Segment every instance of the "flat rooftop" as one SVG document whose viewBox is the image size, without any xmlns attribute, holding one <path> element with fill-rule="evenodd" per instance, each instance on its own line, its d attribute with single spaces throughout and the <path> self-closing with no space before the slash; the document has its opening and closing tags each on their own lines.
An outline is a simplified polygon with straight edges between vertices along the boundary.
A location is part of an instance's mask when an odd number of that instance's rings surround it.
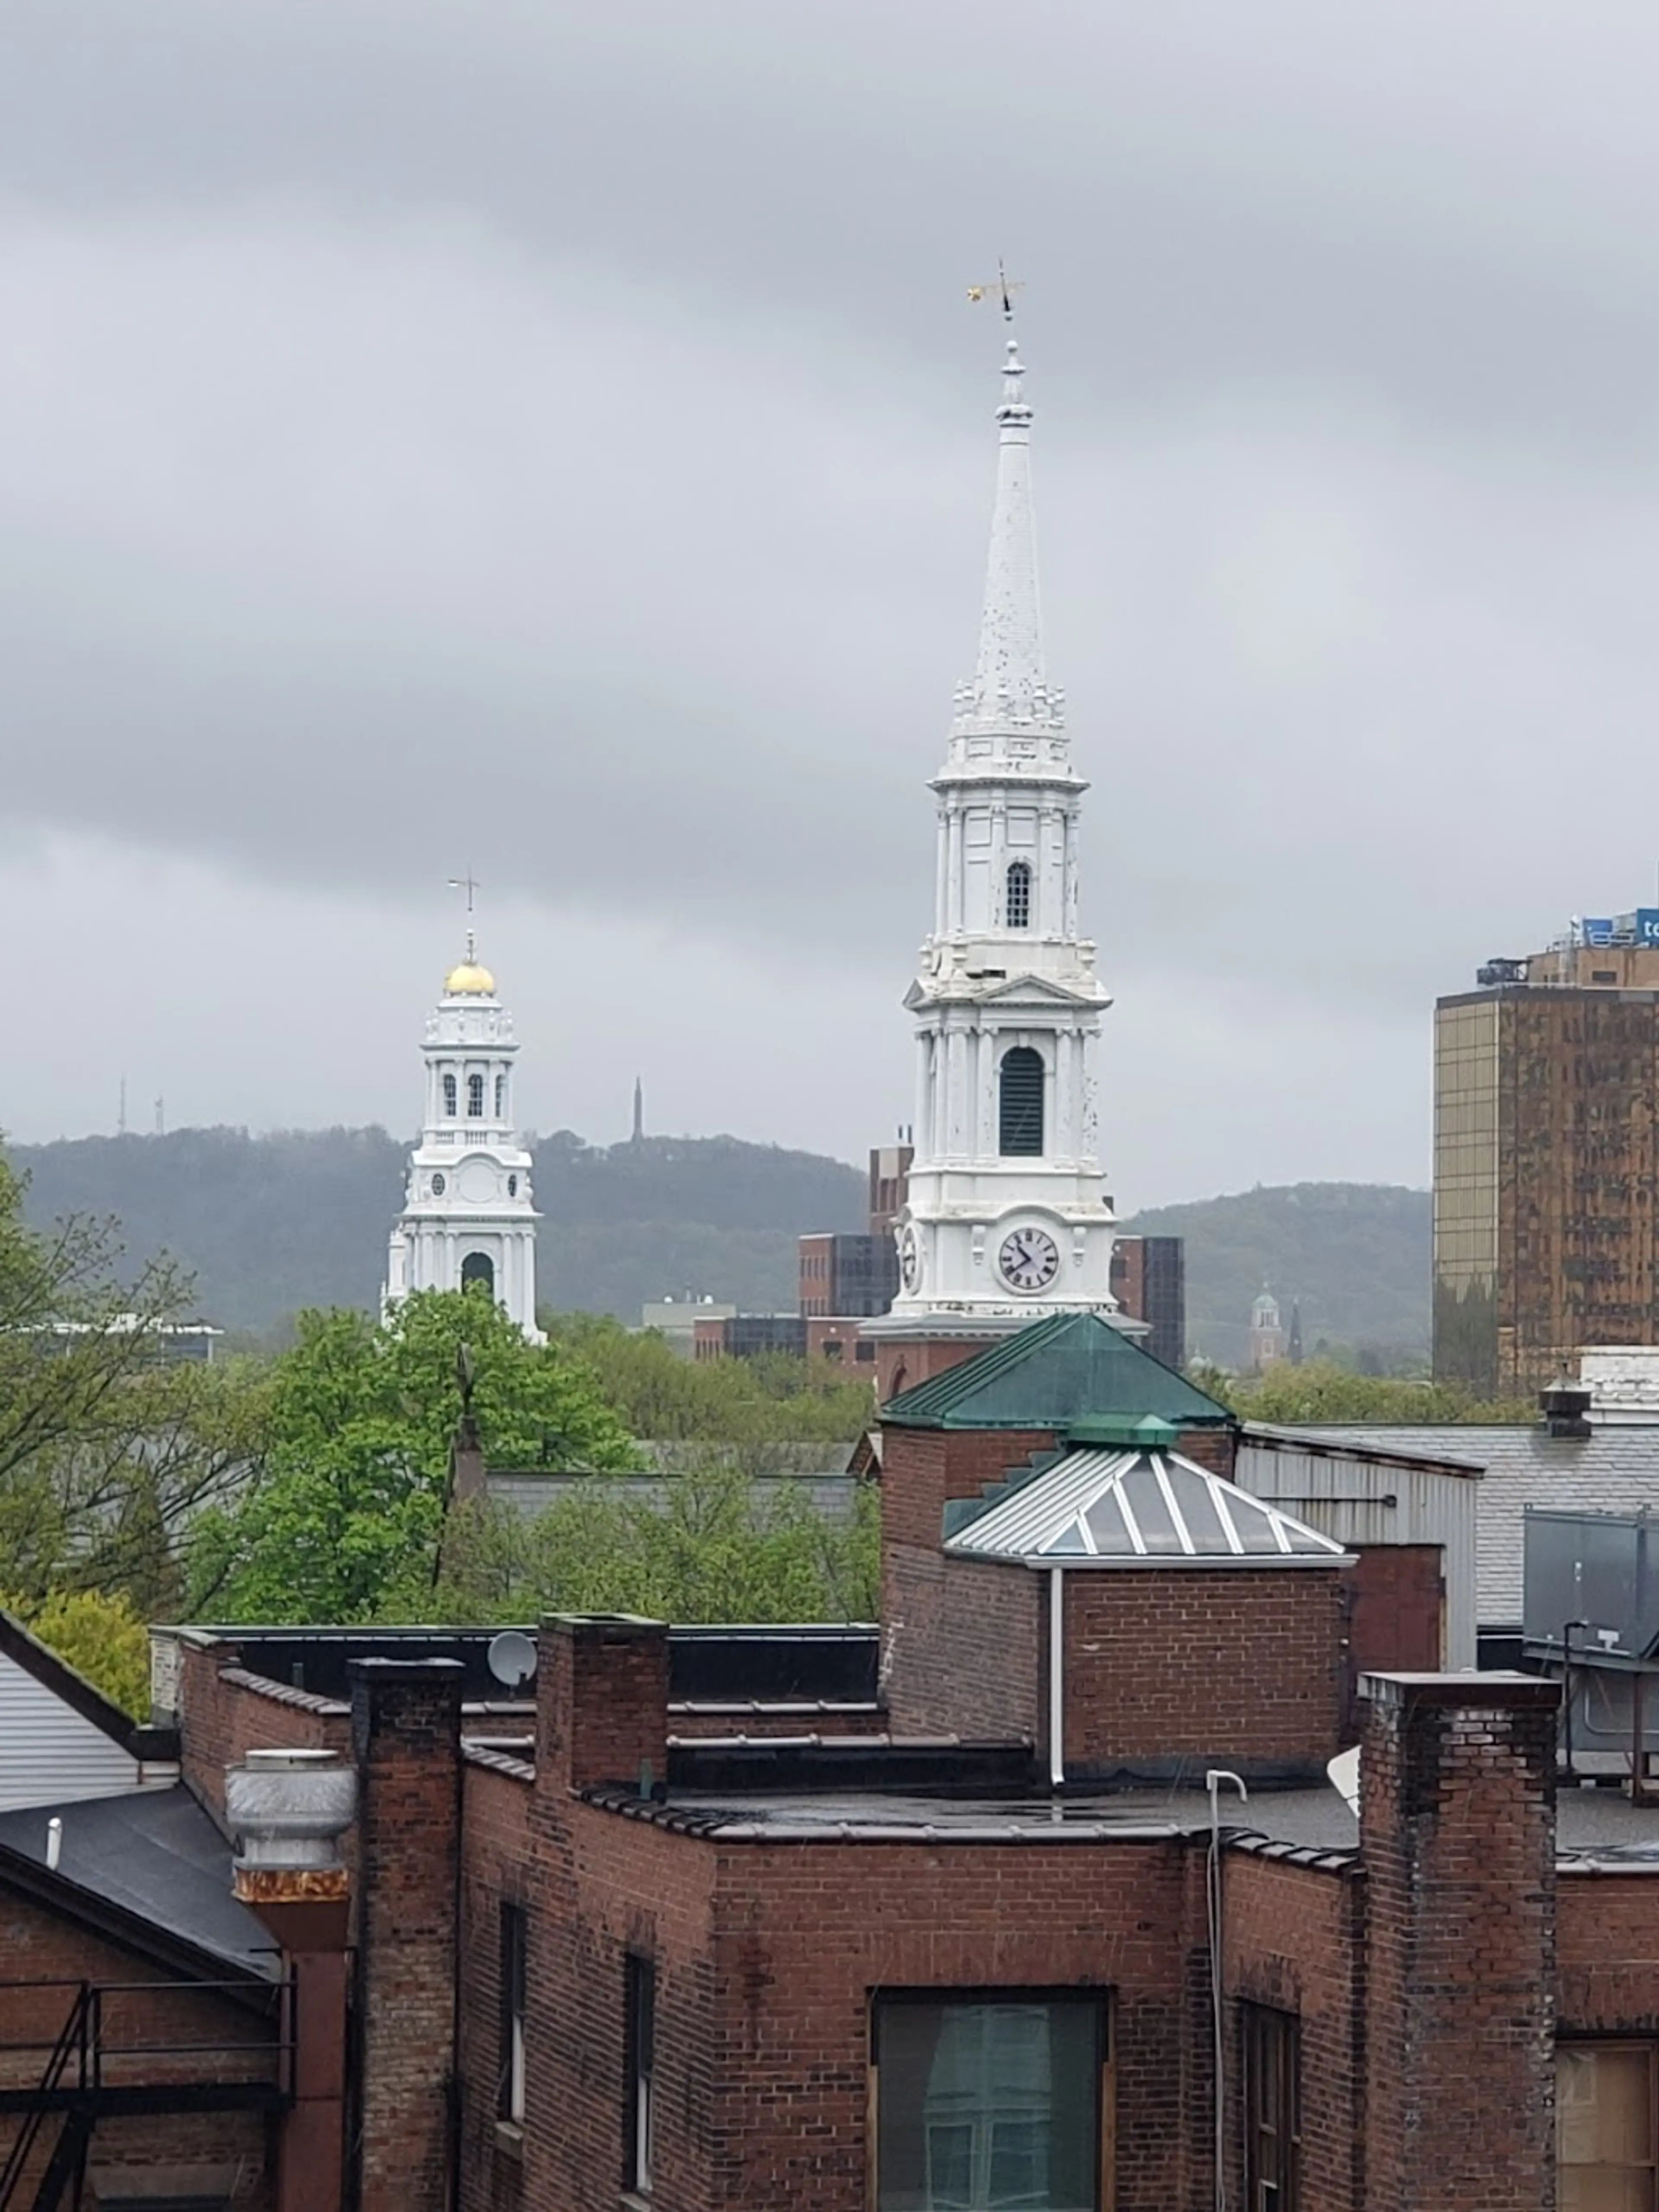
<svg viewBox="0 0 1659 2212">
<path fill-rule="evenodd" d="M 1208 1797 L 1202 1790 L 1136 1789 L 1056 1799 L 987 1795 L 945 1797 L 899 1790 L 732 1790 L 672 1788 L 665 1802 L 647 1802 L 620 1790 L 592 1790 L 588 1797 L 623 1815 L 694 1833 L 738 1840 L 1085 1843 L 1155 1841 L 1208 1833 Z M 1231 1790 L 1220 1797 L 1221 1826 L 1237 1840 L 1255 1839 L 1310 1860 L 1350 1859 L 1358 1852 L 1358 1821 L 1334 1788 L 1255 1790 L 1243 1805 Z M 1561 1864 L 1659 1869 L 1659 1807 L 1633 1806 L 1620 1790 L 1564 1788 L 1558 1796 L 1558 1846 Z"/>
</svg>

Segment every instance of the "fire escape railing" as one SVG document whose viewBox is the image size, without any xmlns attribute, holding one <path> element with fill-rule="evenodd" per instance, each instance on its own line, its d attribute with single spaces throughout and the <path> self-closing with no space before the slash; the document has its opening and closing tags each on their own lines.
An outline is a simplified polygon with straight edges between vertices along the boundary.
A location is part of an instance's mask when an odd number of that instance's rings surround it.
<svg viewBox="0 0 1659 2212">
<path fill-rule="evenodd" d="M 0 2212 L 13 2212 L 48 2115 L 62 2114 L 64 2123 L 31 2199 L 31 2212 L 57 2212 L 72 2177 L 78 2191 L 91 2132 L 100 2118 L 121 2114 L 281 2109 L 291 2101 L 295 2041 L 292 1984 L 286 1981 L 262 1992 L 246 1982 L 94 1983 L 56 1980 L 0 1984 L 0 2000 L 50 2002 L 51 1992 L 64 1992 L 67 2009 L 56 2037 L 0 2041 L 0 2116 L 16 2114 L 20 2123 L 0 2170 Z M 251 1993 L 268 1996 L 277 2009 L 275 2037 L 222 2037 L 209 2041 L 116 2040 L 106 2033 L 106 2001 L 222 1995 L 246 2001 Z M 227 2081 L 222 2077 L 242 2053 L 260 2062 L 260 2072 Z M 31 2057 L 46 2054 L 39 2079 L 22 2084 L 15 2078 Z M 196 2069 L 179 2062 L 204 2061 Z"/>
</svg>

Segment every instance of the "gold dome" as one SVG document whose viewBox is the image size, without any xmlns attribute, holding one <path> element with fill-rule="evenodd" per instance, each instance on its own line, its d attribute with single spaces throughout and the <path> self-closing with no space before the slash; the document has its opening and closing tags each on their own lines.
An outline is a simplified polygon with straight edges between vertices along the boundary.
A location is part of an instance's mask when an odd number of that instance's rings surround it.
<svg viewBox="0 0 1659 2212">
<path fill-rule="evenodd" d="M 496 988 L 495 978 L 488 969 L 469 959 L 453 968 L 445 978 L 444 991 L 446 995 L 494 995 Z"/>
</svg>

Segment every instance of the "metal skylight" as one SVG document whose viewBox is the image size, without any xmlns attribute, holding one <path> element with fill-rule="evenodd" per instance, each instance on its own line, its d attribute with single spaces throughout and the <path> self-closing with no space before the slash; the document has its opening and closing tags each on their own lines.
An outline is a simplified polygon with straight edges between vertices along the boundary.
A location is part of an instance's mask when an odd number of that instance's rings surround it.
<svg viewBox="0 0 1659 2212">
<path fill-rule="evenodd" d="M 1201 1564 L 1212 1566 L 1334 1564 L 1346 1557 L 1343 1546 L 1187 1458 L 1170 1452 L 1102 1449 L 1073 1451 L 987 1510 L 949 1538 L 945 1549 L 956 1554 L 1071 1564 L 1142 1565 Z"/>
</svg>

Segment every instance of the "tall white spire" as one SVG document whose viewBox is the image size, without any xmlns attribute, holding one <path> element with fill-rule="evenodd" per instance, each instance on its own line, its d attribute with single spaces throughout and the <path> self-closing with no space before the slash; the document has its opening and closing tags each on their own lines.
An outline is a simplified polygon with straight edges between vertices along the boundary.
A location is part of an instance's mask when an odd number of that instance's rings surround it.
<svg viewBox="0 0 1659 2212">
<path fill-rule="evenodd" d="M 1115 1310 L 1109 1284 L 1114 1218 L 1098 1157 L 1095 1060 L 1102 1012 L 1109 1003 L 1079 916 L 1079 826 L 1085 781 L 1072 767 L 1058 693 L 1048 685 L 1043 662 L 1030 459 L 1032 411 L 1024 395 L 1024 368 L 1011 336 L 1002 374 L 996 490 L 977 667 L 972 681 L 959 687 L 945 764 L 931 781 L 939 813 L 934 919 L 906 1003 L 915 1022 L 918 1107 L 907 1206 L 897 1224 L 902 1286 L 890 1315 L 869 1332 L 895 1337 L 936 1332 L 944 1316 L 955 1329 L 1001 1329 L 1056 1310 Z"/>
<path fill-rule="evenodd" d="M 1044 666 L 1030 462 L 1032 410 L 1022 390 L 1025 370 L 1012 336 L 1006 343 L 1002 402 L 997 411 L 1000 435 L 996 490 L 977 663 L 974 678 L 957 688 L 956 734 L 1006 737 L 1031 732 L 1054 733 L 1061 727 L 1061 698 L 1048 685 Z"/>
</svg>

